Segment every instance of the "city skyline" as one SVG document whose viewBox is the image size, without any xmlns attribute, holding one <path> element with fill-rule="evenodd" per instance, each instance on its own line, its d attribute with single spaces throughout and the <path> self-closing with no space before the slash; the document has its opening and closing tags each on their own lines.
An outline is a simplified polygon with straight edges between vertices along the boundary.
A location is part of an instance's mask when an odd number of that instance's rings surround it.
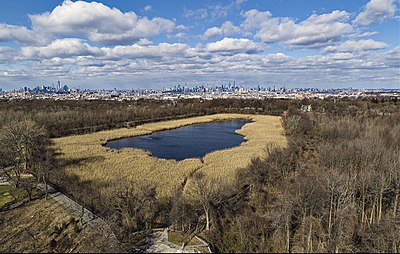
<svg viewBox="0 0 400 254">
<path fill-rule="evenodd" d="M 44 84 L 62 80 L 72 87 L 94 89 L 159 89 L 185 83 L 218 85 L 234 80 L 239 84 L 246 86 L 281 84 L 289 88 L 300 87 L 333 88 L 344 87 L 365 88 L 400 88 L 400 49 L 399 0 L 344 1 L 295 1 L 271 0 L 262 2 L 250 0 L 200 2 L 166 1 L 47 1 L 34 2 L 25 0 L 2 3 L 0 19 L 0 89 L 12 90 L 26 84 Z"/>
</svg>

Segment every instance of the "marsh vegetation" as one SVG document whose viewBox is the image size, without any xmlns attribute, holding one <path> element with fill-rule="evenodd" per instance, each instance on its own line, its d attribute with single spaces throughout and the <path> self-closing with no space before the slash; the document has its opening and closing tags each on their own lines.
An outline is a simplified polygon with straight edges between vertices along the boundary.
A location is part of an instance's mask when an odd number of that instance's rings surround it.
<svg viewBox="0 0 400 254">
<path fill-rule="evenodd" d="M 209 242 L 217 252 L 399 252 L 400 248 L 400 169 L 400 105 L 396 98 L 376 98 L 372 99 L 313 100 L 293 101 L 219 100 L 204 102 L 194 100 L 173 102 L 140 101 L 130 107 L 125 103 L 65 102 L 13 102 L 0 109 L 2 133 L 9 122 L 27 119 L 48 130 L 53 143 L 43 143 L 47 156 L 35 158 L 36 150 L 1 149 L 5 155 L 0 162 L 2 171 L 16 165 L 22 170 L 26 166 L 32 170 L 41 164 L 48 180 L 62 191 L 106 220 L 112 228 L 125 251 L 138 251 L 153 227 L 167 227 L 182 232 L 181 239 L 185 244 L 199 234 Z M 179 162 L 154 158 L 145 152 L 133 149 L 111 150 L 102 146 L 107 140 L 145 134 L 192 124 L 237 118 L 254 120 L 238 131 L 248 141 L 237 147 L 207 154 L 203 162 L 198 159 L 188 159 Z M 312 112 L 302 112 L 301 105 L 311 105 Z M 205 116 L 187 118 L 191 109 L 193 114 L 205 114 Z M 169 117 L 185 117 L 184 119 L 161 121 Z M 12 157 L 13 151 L 28 156 Z M 99 115 L 98 126 L 91 119 Z M 85 118 L 79 113 L 86 106 Z M 283 113 L 282 117 L 264 115 Z M 116 117 L 107 114 L 104 110 L 110 110 Z M 145 117 L 150 111 L 158 113 Z M 122 113 L 132 106 L 131 112 Z M 64 135 L 73 133 L 85 135 Z M 115 127 L 126 127 L 110 130 Z"/>
</svg>

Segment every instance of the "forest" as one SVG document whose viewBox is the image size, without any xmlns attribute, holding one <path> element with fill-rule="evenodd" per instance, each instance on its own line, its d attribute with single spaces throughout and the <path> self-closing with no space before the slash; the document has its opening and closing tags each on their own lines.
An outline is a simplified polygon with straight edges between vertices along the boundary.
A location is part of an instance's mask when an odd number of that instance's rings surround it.
<svg viewBox="0 0 400 254">
<path fill-rule="evenodd" d="M 75 134 L 90 133 L 96 131 L 129 126 L 134 126 L 144 123 L 220 113 L 235 113 L 281 115 L 283 111 L 293 108 L 300 109 L 301 105 L 312 105 L 313 110 L 318 112 L 345 115 L 360 115 L 371 116 L 398 111 L 398 101 L 397 97 L 382 98 L 356 99 L 347 98 L 341 99 L 331 98 L 323 100 L 315 99 L 311 101 L 307 99 L 301 100 L 266 99 L 262 100 L 252 99 L 218 99 L 210 100 L 194 99 L 168 100 L 162 101 L 158 100 L 142 99 L 135 101 L 82 101 L 32 100 L 0 100 L 0 127 L 8 122 L 29 119 L 36 122 L 40 126 L 44 126 L 51 138 Z"/>
<path fill-rule="evenodd" d="M 334 116 L 327 114 L 302 114 L 292 111 L 283 120 L 289 143 L 288 148 L 268 150 L 269 157 L 263 160 L 257 159 L 253 161 L 252 165 L 239 174 L 232 192 L 243 196 L 235 202 L 216 206 L 214 225 L 209 237 L 219 251 L 224 252 L 389 252 L 396 253 L 400 251 L 400 209 L 399 204 L 400 182 L 400 113 L 376 117 L 352 116 Z"/>
<path fill-rule="evenodd" d="M 38 178 L 50 183 L 107 221 L 126 251 L 139 251 L 152 228 L 166 226 L 184 231 L 188 239 L 197 233 L 207 240 L 216 252 L 400 252 L 400 104 L 397 98 L 345 99 L 330 98 L 325 100 L 315 99 L 293 100 L 240 100 L 236 99 L 159 101 L 143 100 L 131 102 L 77 101 L 0 101 L 0 169 L 5 172 L 11 168 L 36 168 Z M 115 185 L 104 183 L 109 190 L 107 195 L 99 194 L 92 185 L 65 171 L 62 162 L 56 159 L 57 151 L 51 149 L 51 138 L 115 128 L 125 126 L 134 126 L 142 123 L 210 114 L 216 113 L 240 113 L 282 115 L 282 122 L 289 145 L 285 148 L 265 147 L 266 158 L 254 158 L 249 166 L 239 171 L 233 184 L 221 185 L 200 174 L 192 174 L 193 183 L 186 196 L 179 192 L 168 198 L 158 198 L 156 187 L 122 179 Z M 311 112 L 304 112 L 301 105 L 311 105 Z M 31 190 L 16 179 L 18 187 Z M 30 129 L 36 130 L 34 135 L 28 133 Z M 9 137 L 19 137 L 17 142 Z M 20 143 L 27 144 L 21 148 Z"/>
</svg>

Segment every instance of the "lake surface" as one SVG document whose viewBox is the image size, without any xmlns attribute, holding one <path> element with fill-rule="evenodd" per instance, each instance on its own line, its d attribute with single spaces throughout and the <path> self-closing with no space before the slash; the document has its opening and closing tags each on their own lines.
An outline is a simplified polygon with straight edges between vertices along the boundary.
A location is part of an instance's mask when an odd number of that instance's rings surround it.
<svg viewBox="0 0 400 254">
<path fill-rule="evenodd" d="M 240 145 L 244 140 L 244 136 L 234 133 L 251 120 L 234 120 L 230 121 L 214 122 L 202 124 L 195 124 L 171 130 L 162 131 L 147 135 L 120 139 L 107 142 L 105 146 L 113 149 L 130 148 L 136 148 L 145 150 L 149 152 L 155 157 L 166 159 L 173 159 L 178 161 L 190 158 L 201 158 L 208 153 L 217 150 L 229 148 Z"/>
</svg>

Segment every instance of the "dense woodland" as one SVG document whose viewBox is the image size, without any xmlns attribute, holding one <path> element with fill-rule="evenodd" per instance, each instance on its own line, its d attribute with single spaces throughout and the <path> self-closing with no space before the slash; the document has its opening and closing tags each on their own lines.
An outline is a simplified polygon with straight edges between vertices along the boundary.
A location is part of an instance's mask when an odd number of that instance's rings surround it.
<svg viewBox="0 0 400 254">
<path fill-rule="evenodd" d="M 240 173 L 234 190 L 237 194 L 246 191 L 236 202 L 216 206 L 214 224 L 209 236 L 215 247 L 222 252 L 400 252 L 400 209 L 399 205 L 400 183 L 400 112 L 386 116 L 373 117 L 355 116 L 336 116 L 314 113 L 309 115 L 293 112 L 283 119 L 290 145 L 285 149 L 270 149 L 268 158 L 264 160 L 256 159 L 251 166 Z"/>
<path fill-rule="evenodd" d="M 288 100 L 266 99 L 262 100 L 252 99 L 216 99 L 212 100 L 192 99 L 172 101 L 146 100 L 142 99 L 135 101 L 66 101 L 44 100 L 14 100 L 10 101 L 0 100 L 0 127 L 10 121 L 19 121 L 23 119 L 29 119 L 34 121 L 40 126 L 44 126 L 51 137 L 57 137 L 91 132 L 101 130 L 127 126 L 134 126 L 142 123 L 218 113 L 250 113 L 276 115 L 281 115 L 283 111 L 293 108 L 299 109 L 301 105 L 312 104 L 313 111 L 344 115 L 360 115 L 371 116 L 393 112 L 399 109 L 397 98 L 353 99 L 339 99 L 332 98 L 324 100 Z"/>
<path fill-rule="evenodd" d="M 253 100 L 207 100 L 193 99 L 172 101 L 148 100 L 141 99 L 136 101 L 65 101 L 43 100 L 28 100 L 0 101 L 0 126 L 13 120 L 30 119 L 34 121 L 41 126 L 45 126 L 51 137 L 57 137 L 75 134 L 89 133 L 95 131 L 127 126 L 127 127 L 149 122 L 191 117 L 226 112 L 256 112 L 268 114 L 278 115 L 288 107 L 289 101 Z"/>
<path fill-rule="evenodd" d="M 199 234 L 208 240 L 216 252 L 400 252 L 400 102 L 395 98 L 355 99 L 331 99 L 324 100 L 214 100 L 210 101 L 194 100 L 163 101 L 143 100 L 132 102 L 78 101 L 0 101 L 0 150 L 1 154 L 0 169 L 19 168 L 37 164 L 39 179 L 49 181 L 58 188 L 105 219 L 113 229 L 127 251 L 138 251 L 145 241 L 147 235 L 152 227 L 167 226 L 185 231 L 188 239 L 195 234 Z M 287 149 L 266 147 L 267 159 L 254 159 L 249 167 L 239 171 L 236 182 L 230 186 L 222 186 L 197 173 L 192 176 L 193 184 L 187 195 L 179 193 L 169 199 L 161 200 L 157 198 L 157 189 L 152 186 L 143 185 L 121 179 L 118 185 L 108 185 L 109 194 L 105 196 L 96 192 L 89 183 L 82 182 L 76 177 L 66 174 L 63 169 L 67 162 L 53 159 L 57 152 L 49 149 L 46 136 L 55 137 L 123 126 L 132 126 L 146 122 L 223 112 L 283 115 L 282 120 L 289 143 Z M 13 143 L 40 144 L 40 151 L 16 145 L 10 150 L 10 135 L 29 131 L 17 124 L 24 121 L 37 129 L 40 135 L 32 139 L 25 135 Z M 301 105 L 312 105 L 312 112 L 302 112 Z"/>
</svg>

